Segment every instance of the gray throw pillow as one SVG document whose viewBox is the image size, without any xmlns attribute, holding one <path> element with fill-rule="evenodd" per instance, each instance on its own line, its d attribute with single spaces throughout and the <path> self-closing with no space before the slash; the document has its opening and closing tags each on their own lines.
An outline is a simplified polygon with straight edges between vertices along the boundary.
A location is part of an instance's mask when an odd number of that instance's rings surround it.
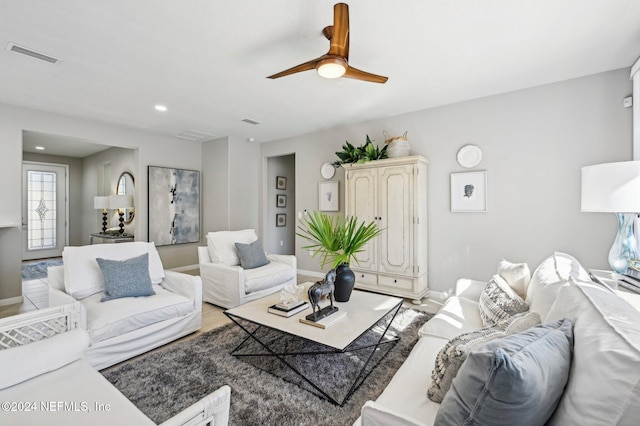
<svg viewBox="0 0 640 426">
<path fill-rule="evenodd" d="M 573 331 L 571 319 L 567 318 L 553 322 L 534 327 L 526 331 L 490 341 L 477 350 L 470 353 L 453 381 L 451 388 L 444 398 L 437 413 L 434 424 L 443 425 L 544 425 L 556 409 L 568 380 L 573 346 Z"/>
<path fill-rule="evenodd" d="M 261 241 L 259 239 L 249 244 L 245 244 L 236 242 L 235 244 L 240 261 L 241 267 L 244 269 L 253 269 L 270 263 L 265 254 Z"/>
<path fill-rule="evenodd" d="M 541 323 L 540 316 L 534 312 L 525 312 L 505 319 L 493 326 L 462 334 L 452 339 L 441 349 L 436 358 L 434 369 L 431 376 L 432 380 L 431 384 L 427 391 L 428 398 L 440 404 L 450 388 L 453 380 L 470 353 L 490 340 L 521 332 Z"/>
<path fill-rule="evenodd" d="M 113 260 L 98 258 L 96 260 L 103 274 L 105 290 L 101 300 L 103 302 L 118 298 L 148 296 L 155 295 L 152 285 L 149 270 L 149 259 L 148 252 L 140 256 L 122 261 Z"/>
<path fill-rule="evenodd" d="M 494 275 L 482 292 L 479 302 L 480 315 L 485 326 L 490 326 L 513 315 L 527 311 L 529 308 L 525 302 L 509 285 L 503 278 L 498 275 Z"/>
</svg>

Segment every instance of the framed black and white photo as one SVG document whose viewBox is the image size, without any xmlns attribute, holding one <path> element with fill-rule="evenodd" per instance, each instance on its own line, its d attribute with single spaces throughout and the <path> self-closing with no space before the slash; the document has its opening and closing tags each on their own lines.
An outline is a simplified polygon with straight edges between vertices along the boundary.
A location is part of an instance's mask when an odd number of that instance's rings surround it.
<svg viewBox="0 0 640 426">
<path fill-rule="evenodd" d="M 339 211 L 339 181 L 327 181 L 325 182 L 319 182 L 318 187 L 318 211 L 332 211 L 334 212 Z"/>
<path fill-rule="evenodd" d="M 277 176 L 276 179 L 276 189 L 285 190 L 287 185 L 287 178 L 282 176 Z"/>
<path fill-rule="evenodd" d="M 279 227 L 285 227 L 286 225 L 286 214 L 276 214 L 276 226 Z"/>
<path fill-rule="evenodd" d="M 276 207 L 282 208 L 286 207 L 287 203 L 287 196 L 283 194 L 277 194 L 276 197 Z"/>
<path fill-rule="evenodd" d="M 475 172 L 451 173 L 451 212 L 487 212 L 487 171 L 478 171 Z"/>
<path fill-rule="evenodd" d="M 148 241 L 153 242 L 158 246 L 200 242 L 200 171 L 164 167 L 148 166 Z"/>
</svg>

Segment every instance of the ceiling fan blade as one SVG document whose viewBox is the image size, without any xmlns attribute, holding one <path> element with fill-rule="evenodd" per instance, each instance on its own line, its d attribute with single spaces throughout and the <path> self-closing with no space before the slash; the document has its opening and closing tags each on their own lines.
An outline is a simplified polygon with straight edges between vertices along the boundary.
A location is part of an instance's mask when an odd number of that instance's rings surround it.
<svg viewBox="0 0 640 426">
<path fill-rule="evenodd" d="M 296 66 L 275 74 L 267 77 L 271 79 L 275 79 L 297 73 L 315 69 L 318 62 L 321 58 L 317 58 L 312 60 Z"/>
<path fill-rule="evenodd" d="M 330 55 L 334 55 L 342 57 L 348 60 L 349 50 L 349 18 L 348 5 L 341 3 L 334 4 L 334 22 L 330 39 L 330 49 L 328 53 Z"/>
<path fill-rule="evenodd" d="M 363 71 L 357 69 L 349 65 L 343 77 L 361 80 L 371 82 L 383 84 L 387 82 L 388 77 L 373 74 Z"/>
</svg>

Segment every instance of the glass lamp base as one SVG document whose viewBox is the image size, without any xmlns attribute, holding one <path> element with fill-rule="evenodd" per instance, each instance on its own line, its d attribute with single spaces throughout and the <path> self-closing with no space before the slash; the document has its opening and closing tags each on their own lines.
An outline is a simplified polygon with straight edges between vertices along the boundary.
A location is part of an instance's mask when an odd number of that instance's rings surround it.
<svg viewBox="0 0 640 426">
<path fill-rule="evenodd" d="M 630 260 L 634 259 L 638 259 L 638 250 L 636 241 L 633 230 L 634 222 L 636 214 L 622 213 L 616 213 L 617 221 L 618 224 L 616 237 L 610 250 L 608 258 L 611 269 L 615 272 L 621 274 L 626 273 Z"/>
</svg>

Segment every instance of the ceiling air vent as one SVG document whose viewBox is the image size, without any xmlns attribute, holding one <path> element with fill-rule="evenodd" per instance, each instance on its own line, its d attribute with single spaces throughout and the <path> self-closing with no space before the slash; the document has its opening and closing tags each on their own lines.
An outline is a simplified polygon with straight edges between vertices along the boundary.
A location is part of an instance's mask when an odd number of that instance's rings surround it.
<svg viewBox="0 0 640 426">
<path fill-rule="evenodd" d="M 245 118 L 241 121 L 254 125 L 258 125 L 262 123 L 261 122 L 254 120 L 253 120 L 249 118 Z"/>
<path fill-rule="evenodd" d="M 17 45 L 11 42 L 10 41 L 7 47 L 7 50 L 25 55 L 37 59 L 54 64 L 60 63 L 60 59 L 44 54 L 22 46 Z"/>
<path fill-rule="evenodd" d="M 187 130 L 176 134 L 177 137 L 188 140 L 193 141 L 206 141 L 215 138 L 215 135 L 213 135 L 206 133 L 194 130 Z"/>
</svg>

